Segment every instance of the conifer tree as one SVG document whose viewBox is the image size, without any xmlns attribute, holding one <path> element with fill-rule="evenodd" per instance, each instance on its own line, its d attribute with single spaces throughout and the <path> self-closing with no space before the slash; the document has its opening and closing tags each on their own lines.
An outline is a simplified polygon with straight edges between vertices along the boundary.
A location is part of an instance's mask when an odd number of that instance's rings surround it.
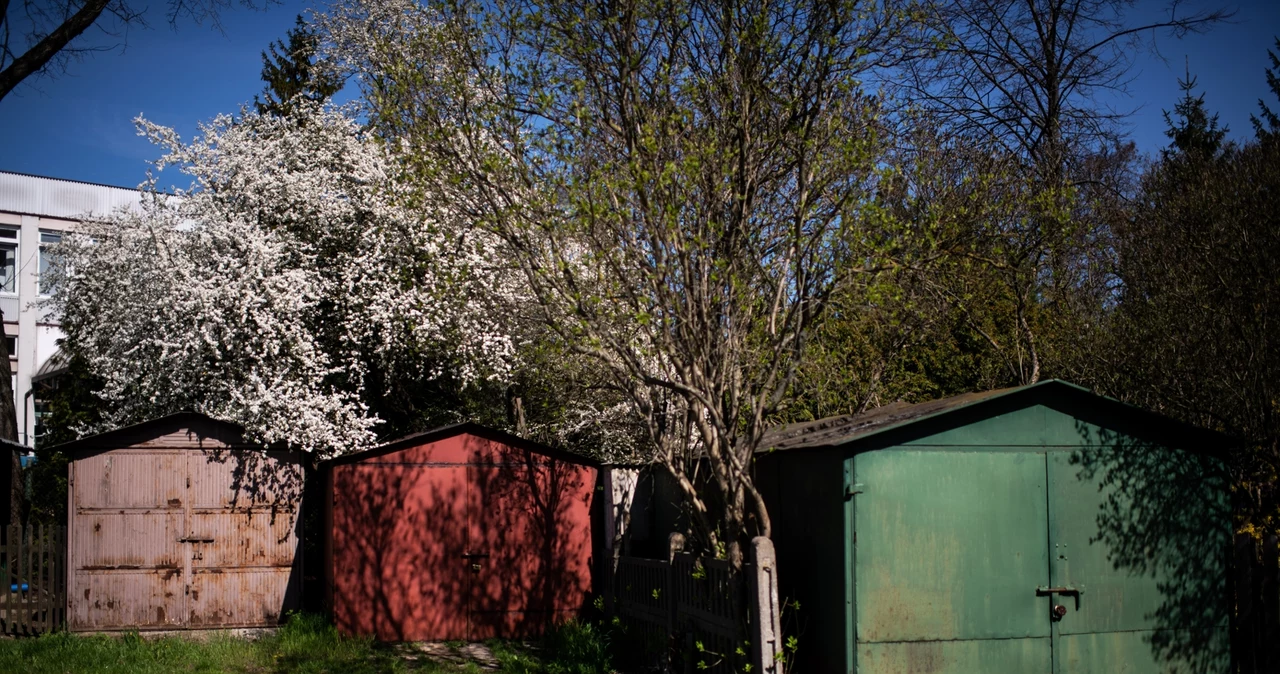
<svg viewBox="0 0 1280 674">
<path fill-rule="evenodd" d="M 1206 109 L 1203 92 L 1198 96 L 1192 95 L 1198 81 L 1188 72 L 1185 79 L 1179 79 L 1179 85 L 1184 95 L 1175 106 L 1173 112 L 1164 111 L 1164 118 L 1168 126 L 1165 133 L 1172 142 L 1169 148 L 1162 151 L 1166 156 L 1172 153 L 1210 157 L 1215 156 L 1220 150 L 1228 129 L 1224 126 L 1219 126 L 1217 113 L 1210 115 Z"/>
<path fill-rule="evenodd" d="M 255 107 L 259 113 L 286 116 L 294 109 L 293 101 L 299 97 L 314 103 L 322 102 L 341 89 L 343 83 L 338 76 L 319 67 L 316 58 L 319 40 L 315 32 L 302 16 L 297 15 L 295 27 L 287 32 L 287 46 L 284 40 L 278 40 L 262 53 L 263 66 L 261 78 L 267 84 L 261 99 L 255 96 Z"/>
</svg>

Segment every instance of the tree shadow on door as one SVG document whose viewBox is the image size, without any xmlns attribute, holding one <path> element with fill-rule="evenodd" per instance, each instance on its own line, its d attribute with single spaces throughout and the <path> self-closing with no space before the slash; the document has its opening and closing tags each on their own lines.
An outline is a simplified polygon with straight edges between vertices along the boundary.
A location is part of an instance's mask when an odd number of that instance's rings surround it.
<svg viewBox="0 0 1280 674">
<path fill-rule="evenodd" d="M 1099 502 L 1088 544 L 1104 546 L 1106 558 L 1115 574 L 1153 580 L 1158 596 L 1142 614 L 1150 631 L 1142 639 L 1156 662 L 1167 672 L 1226 672 L 1229 666 L 1229 599 L 1227 581 L 1230 555 L 1231 521 L 1228 474 L 1223 461 L 1215 451 L 1174 450 L 1132 434 L 1112 430 L 1080 420 L 1075 423 L 1085 449 L 1073 451 L 1070 458 L 1074 479 L 1097 490 Z"/>
</svg>

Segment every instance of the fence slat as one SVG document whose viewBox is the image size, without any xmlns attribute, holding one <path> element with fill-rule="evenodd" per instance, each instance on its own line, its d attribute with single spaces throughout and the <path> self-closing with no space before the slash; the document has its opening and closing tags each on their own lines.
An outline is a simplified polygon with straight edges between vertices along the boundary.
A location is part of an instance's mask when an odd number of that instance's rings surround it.
<svg viewBox="0 0 1280 674">
<path fill-rule="evenodd" d="M 53 632 L 65 625 L 66 607 L 66 584 L 65 580 L 66 558 L 66 527 L 40 524 L 24 527 L 17 525 L 0 526 L 0 571 L 3 577 L 3 596 L 0 600 L 0 633 L 14 635 L 29 635 Z"/>
</svg>

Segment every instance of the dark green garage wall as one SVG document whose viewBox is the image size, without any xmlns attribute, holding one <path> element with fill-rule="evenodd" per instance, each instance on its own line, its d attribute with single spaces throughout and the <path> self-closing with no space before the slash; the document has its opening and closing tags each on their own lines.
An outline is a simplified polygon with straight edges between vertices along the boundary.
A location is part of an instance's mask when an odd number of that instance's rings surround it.
<svg viewBox="0 0 1280 674">
<path fill-rule="evenodd" d="M 792 603 L 784 612 L 784 633 L 798 638 L 802 662 L 843 662 L 845 627 L 845 539 L 840 533 L 844 528 L 842 457 L 837 452 L 801 452 L 788 457 L 779 453 L 759 457 L 756 466 L 757 482 L 767 503 L 774 528 L 773 538 L 778 561 L 780 601 Z M 825 670 L 806 666 L 796 671 L 820 672 Z"/>
<path fill-rule="evenodd" d="M 1081 391 L 1064 383 L 1037 387 L 910 423 L 836 447 L 776 451 L 757 458 L 757 476 L 771 513 L 779 559 L 780 594 L 801 604 L 785 631 L 799 638 L 798 672 L 847 671 L 850 587 L 846 579 L 848 501 L 845 497 L 845 460 L 872 450 L 1020 452 L 1045 456 L 1060 482 L 1065 474 L 1092 481 L 1069 498 L 1088 503 L 1075 508 L 1060 504 L 1061 517 L 1079 521 L 1078 530 L 1101 523 L 1107 526 L 1114 545 L 1096 563 L 1115 557 L 1130 569 L 1158 563 L 1170 579 L 1183 585 L 1157 606 L 1163 626 L 1225 623 L 1225 604 L 1204 599 L 1221 591 L 1217 546 L 1225 548 L 1230 522 L 1221 462 L 1204 452 L 1160 452 L 1162 446 L 1204 447 L 1206 440 L 1221 442 L 1225 439 Z M 1180 662 L 1194 671 L 1213 671 L 1226 657 L 1221 630 L 1191 630 L 1169 643 L 1149 643 L 1145 646 L 1170 663 Z M 1059 674 L 1088 671 L 1087 660 L 1107 650 L 1104 637 L 1069 637 L 1055 635 Z M 1109 490 L 1122 483 L 1124 494 L 1109 505 L 1099 490 L 1104 482 Z"/>
</svg>

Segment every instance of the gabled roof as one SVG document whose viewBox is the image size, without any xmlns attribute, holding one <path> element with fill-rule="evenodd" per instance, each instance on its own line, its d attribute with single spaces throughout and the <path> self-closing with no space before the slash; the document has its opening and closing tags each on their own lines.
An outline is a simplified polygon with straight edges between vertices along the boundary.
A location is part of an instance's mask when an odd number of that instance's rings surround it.
<svg viewBox="0 0 1280 674">
<path fill-rule="evenodd" d="M 556 459 L 597 467 L 601 465 L 599 461 L 585 456 L 559 449 L 473 422 L 462 422 L 408 435 L 385 443 L 370 449 L 326 460 L 320 465 L 342 465 L 389 454 L 411 447 L 420 446 L 458 435 L 468 434 L 552 457 Z"/>
<path fill-rule="evenodd" d="M 175 413 L 94 435 L 84 437 L 51 447 L 67 455 L 81 451 L 107 449 L 122 445 L 130 440 L 145 436 L 152 432 L 198 424 L 215 427 L 227 432 L 230 437 L 240 437 L 245 429 L 237 424 L 216 419 L 202 413 L 188 411 Z"/>
<path fill-rule="evenodd" d="M 776 426 L 766 431 L 759 452 L 836 447 L 856 443 L 929 420 L 945 421 L 949 416 L 980 417 L 986 412 L 991 416 L 1002 413 L 1011 407 L 1028 406 L 1053 400 L 1068 401 L 1076 406 L 1085 405 L 1125 414 L 1146 422 L 1156 422 L 1167 430 L 1166 434 L 1179 440 L 1178 444 L 1188 446 L 1221 446 L 1235 444 L 1234 440 L 1217 432 L 1201 428 L 1100 395 L 1077 385 L 1059 380 L 1046 380 L 1035 384 L 970 393 L 916 404 L 897 402 L 858 414 L 831 417 L 815 421 Z"/>
</svg>

